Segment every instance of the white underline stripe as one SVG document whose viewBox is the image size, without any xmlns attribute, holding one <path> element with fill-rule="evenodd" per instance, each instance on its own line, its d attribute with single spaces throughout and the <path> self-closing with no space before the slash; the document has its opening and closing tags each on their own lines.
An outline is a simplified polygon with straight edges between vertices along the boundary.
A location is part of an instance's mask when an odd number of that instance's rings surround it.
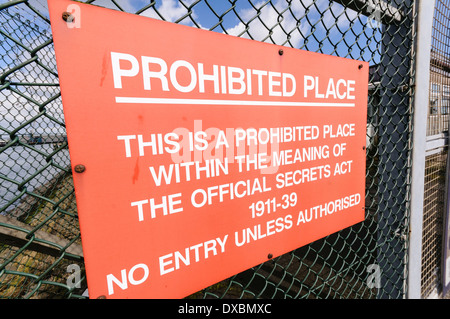
<svg viewBox="0 0 450 319">
<path fill-rule="evenodd" d="M 156 98 L 134 97 L 115 97 L 116 103 L 148 104 L 173 104 L 196 105 L 236 105 L 259 106 L 303 106 L 326 107 L 355 107 L 355 103 L 331 102 L 301 102 L 279 101 L 267 101 L 245 100 L 225 100 L 203 99 L 187 99 L 165 98 Z"/>
</svg>

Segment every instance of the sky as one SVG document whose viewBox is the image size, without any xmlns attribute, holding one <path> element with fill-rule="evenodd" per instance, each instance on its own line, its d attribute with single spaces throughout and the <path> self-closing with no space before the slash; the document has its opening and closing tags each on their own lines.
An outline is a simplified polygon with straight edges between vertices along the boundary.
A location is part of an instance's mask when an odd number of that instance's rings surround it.
<svg viewBox="0 0 450 319">
<path fill-rule="evenodd" d="M 268 5 L 266 0 L 201 0 L 156 0 L 154 6 L 142 11 L 140 15 L 158 19 L 162 16 L 165 20 L 236 36 L 282 45 L 355 59 L 369 61 L 372 65 L 380 60 L 376 42 L 380 41 L 381 33 L 376 22 L 336 3 L 325 0 L 303 0 L 291 1 L 290 7 L 287 0 L 272 0 Z M 2 135 L 2 127 L 9 130 L 32 117 L 37 115 L 36 105 L 15 94 L 8 96 L 4 89 L 0 94 L 0 135 Z M 32 22 L 27 28 L 33 31 L 26 31 L 34 36 L 24 37 L 12 31 L 19 29 L 12 23 L 5 23 L 0 14 L 0 29 L 23 42 L 26 46 L 35 47 L 51 38 L 50 24 L 38 17 L 24 4 L 10 7 Z M 23 50 L 0 34 L 0 74 L 17 64 L 31 57 Z M 95 0 L 93 4 L 113 9 L 121 9 L 127 12 L 136 13 L 150 4 L 151 0 Z M 32 130 L 43 131 L 64 132 L 64 128 L 53 123 L 45 117 L 33 124 Z M 53 88 L 27 88 L 27 94 L 37 101 L 50 98 L 54 93 Z M 47 0 L 28 0 L 29 4 L 44 16 L 48 18 Z M 46 73 L 41 69 L 27 68 L 28 74 L 17 74 L 16 81 L 32 81 L 39 75 L 35 72 Z M 57 83 L 57 77 L 47 76 L 39 81 L 48 83 Z M 42 52 L 51 57 L 53 47 L 48 45 Z M 48 113 L 56 116 L 61 112 L 56 109 L 52 112 L 50 103 Z M 47 61 L 49 68 L 57 69 L 53 61 Z M 367 41 L 375 34 L 375 41 Z M 1 5 L 9 0 L 0 0 Z M 55 101 L 55 109 L 59 102 Z M 269 38 L 269 28 L 272 33 Z"/>
<path fill-rule="evenodd" d="M 312 51 L 321 51 L 327 54 L 336 54 L 334 48 L 336 43 L 343 40 L 352 43 L 355 39 L 355 35 L 364 32 L 368 35 L 360 37 L 361 46 L 366 46 L 367 39 L 373 31 L 378 31 L 368 21 L 367 17 L 358 14 L 350 9 L 345 9 L 342 5 L 326 0 L 298 0 L 294 1 L 278 0 L 272 0 L 270 4 L 266 4 L 267 0 L 210 0 L 206 1 L 192 0 L 95 0 L 92 4 L 114 9 L 121 9 L 127 12 L 135 13 L 148 6 L 150 2 L 155 2 L 154 6 L 140 13 L 141 15 L 159 19 L 163 16 L 165 20 L 198 27 L 232 35 L 283 45 L 306 49 Z M 47 0 L 28 0 L 31 5 L 48 17 Z M 347 32 L 344 38 L 341 32 L 349 31 L 352 20 L 355 33 Z M 342 51 L 347 50 L 347 46 L 343 45 L 338 54 L 342 56 L 348 54 Z M 267 39 L 268 28 L 273 28 L 273 35 Z M 307 11 L 307 18 L 301 18 L 300 23 L 293 17 L 304 17 Z M 309 36 L 308 45 L 304 47 L 304 38 Z M 371 59 L 369 53 L 365 50 L 365 60 Z M 245 33 L 245 23 L 249 23 L 249 31 Z M 360 58 L 358 52 L 358 57 L 354 54 L 348 57 L 356 59 Z M 280 25 L 276 22 L 282 17 Z M 286 32 L 290 34 L 290 39 L 287 38 Z M 259 11 L 259 18 L 255 18 Z M 190 16 L 186 16 L 189 12 L 190 7 Z M 1 3 L 8 0 L 0 0 Z M 309 35 L 313 34 L 315 39 Z M 218 16 L 222 16 L 221 20 Z"/>
</svg>

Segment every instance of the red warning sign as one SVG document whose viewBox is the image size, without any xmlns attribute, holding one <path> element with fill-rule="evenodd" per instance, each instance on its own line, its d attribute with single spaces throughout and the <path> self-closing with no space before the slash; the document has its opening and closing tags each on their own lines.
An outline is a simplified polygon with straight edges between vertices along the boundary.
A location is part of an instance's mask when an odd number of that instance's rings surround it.
<svg viewBox="0 0 450 319">
<path fill-rule="evenodd" d="M 73 173 L 90 297 L 104 295 L 108 298 L 176 298 L 183 297 L 263 262 L 362 221 L 364 217 L 366 114 L 368 81 L 368 63 L 267 44 L 65 0 L 49 0 L 50 13 L 72 166 L 84 165 L 85 172 Z M 62 20 L 62 13 L 72 12 L 72 19 Z"/>
</svg>

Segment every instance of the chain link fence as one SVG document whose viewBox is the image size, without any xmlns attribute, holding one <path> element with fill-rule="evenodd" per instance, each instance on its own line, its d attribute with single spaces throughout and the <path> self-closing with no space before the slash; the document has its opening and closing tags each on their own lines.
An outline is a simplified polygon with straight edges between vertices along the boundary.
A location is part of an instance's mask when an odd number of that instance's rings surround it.
<svg viewBox="0 0 450 319">
<path fill-rule="evenodd" d="M 437 0 L 435 6 L 431 41 L 430 64 L 430 84 L 429 103 L 427 123 L 427 137 L 424 206 L 422 249 L 422 275 L 421 290 L 424 297 L 436 294 L 437 290 L 441 283 L 441 264 L 442 242 L 445 217 L 446 177 L 448 150 L 448 134 L 450 99 L 450 65 L 448 28 L 450 16 L 450 2 L 443 0 Z"/>
<path fill-rule="evenodd" d="M 406 0 L 374 1 L 348 0 L 280 0 L 262 1 L 238 0 L 218 1 L 206 0 L 150 1 L 112 0 L 89 0 L 83 2 L 212 31 L 316 52 L 369 62 L 370 68 L 367 135 L 366 218 L 363 222 L 259 265 L 193 294 L 189 298 L 403 298 L 406 294 L 408 252 L 410 163 L 414 87 L 413 52 L 415 14 L 414 1 Z M 54 52 L 46 1 L 38 0 L 0 1 L 0 290 L 0 298 L 86 298 L 86 284 L 77 215 Z"/>
</svg>

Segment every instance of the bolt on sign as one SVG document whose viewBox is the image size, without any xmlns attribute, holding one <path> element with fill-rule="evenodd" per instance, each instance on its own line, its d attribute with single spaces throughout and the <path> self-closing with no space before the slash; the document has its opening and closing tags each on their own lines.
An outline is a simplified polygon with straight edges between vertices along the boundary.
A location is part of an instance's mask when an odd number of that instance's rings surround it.
<svg viewBox="0 0 450 319">
<path fill-rule="evenodd" d="M 181 298 L 261 263 L 364 220 L 366 121 L 368 82 L 368 63 L 263 43 L 65 0 L 48 0 L 73 173 L 90 298 Z"/>
</svg>

